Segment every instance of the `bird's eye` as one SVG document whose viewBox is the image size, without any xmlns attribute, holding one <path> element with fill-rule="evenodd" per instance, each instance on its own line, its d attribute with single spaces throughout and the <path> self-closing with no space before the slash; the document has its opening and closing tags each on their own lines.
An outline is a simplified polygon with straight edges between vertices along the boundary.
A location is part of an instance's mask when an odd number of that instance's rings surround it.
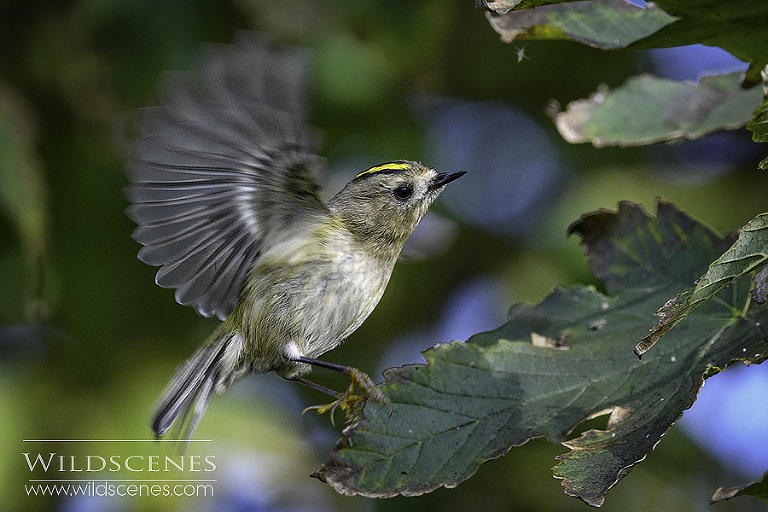
<svg viewBox="0 0 768 512">
<path fill-rule="evenodd" d="M 413 189 L 411 185 L 407 184 L 403 184 L 394 189 L 393 193 L 397 199 L 402 200 L 406 200 L 413 194 Z"/>
</svg>

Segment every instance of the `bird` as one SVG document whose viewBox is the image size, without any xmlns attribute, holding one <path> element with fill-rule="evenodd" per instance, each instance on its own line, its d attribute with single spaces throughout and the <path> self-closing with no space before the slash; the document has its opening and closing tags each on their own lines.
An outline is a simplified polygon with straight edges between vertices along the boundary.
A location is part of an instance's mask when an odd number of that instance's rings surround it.
<svg viewBox="0 0 768 512">
<path fill-rule="evenodd" d="M 157 438 L 166 434 L 177 420 L 178 437 L 191 440 L 212 398 L 244 376 L 270 372 L 334 396 L 333 403 L 308 408 L 332 414 L 339 407 L 351 422 L 368 398 L 385 405 L 390 402 L 367 374 L 353 367 L 317 359 L 350 336 L 372 312 L 382 296 L 405 242 L 444 187 L 466 172 L 440 173 L 416 161 L 400 160 L 374 165 L 360 172 L 326 202 L 321 198 L 319 185 L 325 162 L 318 154 L 313 130 L 306 121 L 308 51 L 276 42 L 270 35 L 245 31 L 238 34 L 234 43 L 205 46 L 196 71 L 169 73 L 161 89 L 161 104 L 137 110 L 128 163 L 127 214 L 137 225 L 131 236 L 142 245 L 137 257 L 145 263 L 159 267 L 155 280 L 159 286 L 174 289 L 177 303 L 193 306 L 201 315 L 222 320 L 209 337 L 176 371 L 157 401 L 150 425 Z M 315 366 L 343 372 L 351 379 L 346 392 L 338 393 L 303 377 Z"/>
</svg>

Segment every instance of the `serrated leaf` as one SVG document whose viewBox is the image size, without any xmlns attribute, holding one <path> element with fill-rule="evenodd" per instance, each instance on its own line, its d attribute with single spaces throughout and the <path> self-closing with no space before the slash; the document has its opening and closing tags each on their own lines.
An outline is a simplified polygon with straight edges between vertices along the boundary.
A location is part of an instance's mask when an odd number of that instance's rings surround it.
<svg viewBox="0 0 768 512">
<path fill-rule="evenodd" d="M 530 1 L 522 5 L 518 2 L 486 2 L 483 7 L 497 14 L 488 16 L 490 24 L 501 36 L 503 40 L 509 42 L 521 36 L 531 39 L 572 39 L 590 46 L 605 49 L 623 48 L 634 42 L 654 33 L 676 19 L 653 5 L 643 9 L 621 0 L 599 0 L 553 4 L 541 5 L 532 10 L 524 7 L 534 7 Z M 521 10 L 512 10 L 521 7 Z"/>
<path fill-rule="evenodd" d="M 714 503 L 740 496 L 754 496 L 762 499 L 768 502 L 768 473 L 765 473 L 759 480 L 745 484 L 741 486 L 733 488 L 718 488 L 714 493 L 710 501 Z"/>
<path fill-rule="evenodd" d="M 625 84 L 612 90 L 603 89 L 591 95 L 589 99 L 570 102 L 565 111 L 555 114 L 554 119 L 557 129 L 565 140 L 572 143 L 590 142 L 597 147 L 608 146 L 635 146 L 686 139 L 695 140 L 715 131 L 740 128 L 751 119 L 756 104 L 760 102 L 763 94 L 759 88 L 743 89 L 740 84 L 740 73 L 732 73 L 728 75 L 705 77 L 697 84 L 643 75 L 629 78 Z"/>
<path fill-rule="evenodd" d="M 650 218 L 639 205 L 621 202 L 618 212 L 600 211 L 585 216 L 570 229 L 581 234 L 591 268 L 605 283 L 608 295 L 584 286 L 556 290 L 537 306 L 514 305 L 508 322 L 496 330 L 475 335 L 465 343 L 455 342 L 424 351 L 425 364 L 391 369 L 385 372 L 386 383 L 382 388 L 392 402 L 392 410 L 367 405 L 358 424 L 348 427 L 328 460 L 315 474 L 342 493 L 379 497 L 422 494 L 442 486 L 453 487 L 471 476 L 480 464 L 534 438 L 543 436 L 572 449 L 560 456 L 553 473 L 562 480 L 565 492 L 599 507 L 609 489 L 641 461 L 693 401 L 705 376 L 739 358 L 756 364 L 767 358 L 768 307 L 755 305 L 742 314 L 750 290 L 738 282 L 692 314 L 693 319 L 668 334 L 668 341 L 641 361 L 632 354 L 633 336 L 654 324 L 655 301 L 679 292 L 706 270 L 708 263 L 727 250 L 732 241 L 718 236 L 668 203 L 660 202 L 656 218 Z M 607 430 L 590 430 L 574 440 L 566 436 L 585 419 L 610 413 Z M 546 339 L 553 343 L 532 343 L 532 339 Z"/>
<path fill-rule="evenodd" d="M 669 330 L 707 301 L 711 300 L 726 286 L 765 265 L 768 260 L 768 214 L 760 214 L 741 229 L 738 239 L 726 252 L 710 265 L 707 271 L 693 288 L 688 289 L 666 303 L 656 313 L 660 320 L 635 348 L 635 352 L 640 358 Z"/>
</svg>

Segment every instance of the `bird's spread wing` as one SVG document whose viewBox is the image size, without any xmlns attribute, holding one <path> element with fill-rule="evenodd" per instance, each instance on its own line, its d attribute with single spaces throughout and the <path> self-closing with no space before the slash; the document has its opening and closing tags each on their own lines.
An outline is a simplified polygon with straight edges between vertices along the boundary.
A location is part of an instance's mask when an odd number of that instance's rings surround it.
<svg viewBox="0 0 768 512">
<path fill-rule="evenodd" d="M 132 204 L 126 213 L 139 225 L 132 236 L 143 245 L 138 258 L 151 265 L 161 266 L 155 281 L 161 286 L 175 289 L 178 303 L 194 306 L 202 315 L 225 318 L 234 308 L 248 272 L 265 248 L 266 240 L 279 239 L 279 233 L 291 223 L 324 218 L 329 212 L 318 196 L 317 176 L 323 161 L 314 155 L 313 135 L 305 122 L 307 56 L 298 50 L 275 44 L 266 35 L 241 33 L 235 46 L 211 46 L 204 54 L 199 73 L 177 73 L 168 76 L 162 105 L 141 110 L 138 117 L 138 135 L 132 142 L 132 159 L 127 169 L 132 183 L 126 191 Z"/>
</svg>

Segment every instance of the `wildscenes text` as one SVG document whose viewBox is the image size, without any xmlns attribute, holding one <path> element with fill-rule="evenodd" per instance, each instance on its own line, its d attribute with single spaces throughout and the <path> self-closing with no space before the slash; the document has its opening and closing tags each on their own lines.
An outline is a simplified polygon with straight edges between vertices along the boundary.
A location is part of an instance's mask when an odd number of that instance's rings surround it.
<svg viewBox="0 0 768 512">
<path fill-rule="evenodd" d="M 76 496 L 105 497 L 119 496 L 142 497 L 147 496 L 196 497 L 213 496 L 214 490 L 212 484 L 195 484 L 191 483 L 185 484 L 116 484 L 108 482 L 91 481 L 86 483 L 56 484 L 51 483 L 26 485 L 25 489 L 28 496 Z"/>
<path fill-rule="evenodd" d="M 173 471 L 196 472 L 211 472 L 216 470 L 215 455 L 186 455 L 169 456 L 149 455 L 133 455 L 129 456 L 115 455 L 108 456 L 92 455 L 68 455 L 51 452 L 46 454 L 26 452 L 23 454 L 30 471 L 59 472 L 96 472 L 107 471 L 116 472 L 124 470 L 135 472 L 169 472 Z"/>
</svg>

